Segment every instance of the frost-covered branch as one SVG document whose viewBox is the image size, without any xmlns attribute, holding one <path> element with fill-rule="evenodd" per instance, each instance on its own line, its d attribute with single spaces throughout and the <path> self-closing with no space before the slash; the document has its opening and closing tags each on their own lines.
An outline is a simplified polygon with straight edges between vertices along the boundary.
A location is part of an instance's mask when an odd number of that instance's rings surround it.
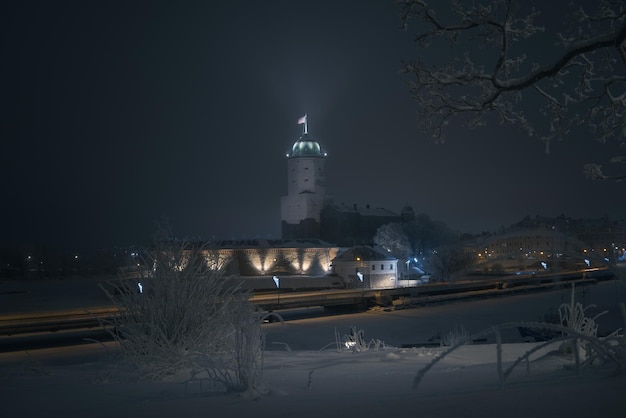
<svg viewBox="0 0 626 418">
<path fill-rule="evenodd" d="M 613 140 L 623 144 L 626 137 L 626 5 L 623 1 L 601 0 L 593 10 L 573 6 L 565 22 L 545 20 L 543 26 L 536 24 L 544 15 L 524 1 L 499 0 L 431 2 L 424 0 L 400 0 L 403 28 L 415 27 L 417 32 L 414 39 L 420 50 L 421 59 L 406 62 L 402 71 L 411 77 L 408 83 L 410 94 L 417 102 L 418 116 L 437 141 L 444 141 L 446 128 L 454 118 L 463 117 L 467 127 L 483 126 L 490 114 L 496 114 L 501 123 L 515 125 L 546 142 L 548 148 L 550 141 L 564 138 L 579 126 L 588 128 L 591 136 L 600 142 Z M 445 57 L 430 51 L 431 47 L 449 52 Z"/>
</svg>

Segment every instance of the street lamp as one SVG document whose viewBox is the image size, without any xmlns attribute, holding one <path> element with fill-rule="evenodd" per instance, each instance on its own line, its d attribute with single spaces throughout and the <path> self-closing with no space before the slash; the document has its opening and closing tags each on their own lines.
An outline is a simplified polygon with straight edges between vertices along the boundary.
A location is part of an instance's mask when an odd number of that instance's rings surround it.
<svg viewBox="0 0 626 418">
<path fill-rule="evenodd" d="M 406 260 L 407 274 L 406 280 L 408 281 L 405 282 L 408 287 L 409 284 L 408 279 L 409 281 L 410 279 L 410 258 Z"/>
<path fill-rule="evenodd" d="M 280 280 L 277 276 L 273 276 L 273 280 L 277 289 L 277 308 L 279 308 L 280 304 Z"/>
<path fill-rule="evenodd" d="M 362 285 L 362 302 L 364 305 L 364 276 L 362 272 L 361 273 L 357 267 L 356 272 L 356 274 L 360 281 Z"/>
</svg>

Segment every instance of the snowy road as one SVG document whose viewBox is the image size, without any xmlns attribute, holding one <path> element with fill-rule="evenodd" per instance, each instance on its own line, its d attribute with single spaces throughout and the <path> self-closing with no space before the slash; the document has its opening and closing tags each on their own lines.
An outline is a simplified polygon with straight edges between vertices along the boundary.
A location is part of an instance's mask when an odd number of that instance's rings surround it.
<svg viewBox="0 0 626 418">
<path fill-rule="evenodd" d="M 367 312 L 287 321 L 283 324 L 273 323 L 264 325 L 268 350 L 281 350 L 287 346 L 294 350 L 318 350 L 326 345 L 335 341 L 335 330 L 343 335 L 353 326 L 364 330 L 366 339 L 379 339 L 388 345 L 399 346 L 425 342 L 438 333 L 442 336 L 453 330 L 455 326 L 462 327 L 471 334 L 481 331 L 491 326 L 507 322 L 540 320 L 551 309 L 556 313 L 560 304 L 569 301 L 571 290 L 567 288 L 558 290 L 478 300 L 469 300 L 445 304 L 390 311 L 375 309 Z M 626 283 L 618 280 L 612 280 L 576 290 L 576 298 L 586 306 L 595 304 L 598 308 L 591 308 L 586 314 L 593 316 L 605 310 L 609 311 L 598 319 L 600 335 L 624 326 L 618 303 L 626 301 Z M 520 336 L 516 330 L 512 329 L 503 332 L 503 339 L 508 342 L 520 341 Z"/>
<path fill-rule="evenodd" d="M 360 313 L 347 313 L 340 315 L 310 317 L 324 312 L 321 308 L 309 311 L 303 310 L 281 312 L 288 320 L 284 324 L 274 323 L 262 325 L 266 335 L 266 347 L 267 351 L 294 350 L 319 350 L 335 342 L 335 331 L 342 337 L 353 326 L 364 331 L 366 340 L 377 339 L 390 346 L 398 347 L 426 342 L 438 333 L 442 337 L 456 327 L 462 327 L 471 335 L 494 325 L 517 321 L 537 321 L 551 309 L 555 312 L 561 303 L 569 301 L 570 288 L 557 290 L 482 299 L 478 299 L 399 310 L 386 311 L 378 309 Z M 584 301 L 585 306 L 596 304 L 597 308 L 589 309 L 588 316 L 607 310 L 606 314 L 598 318 L 600 335 L 624 326 L 618 304 L 626 299 L 626 283 L 618 280 L 611 280 L 576 290 L 577 300 Z M 102 354 L 95 344 L 72 348 L 56 348 L 52 357 L 54 362 L 74 362 L 73 357 L 84 359 L 92 351 L 96 357 Z M 502 337 L 505 342 L 520 342 L 520 336 L 515 329 L 504 330 Z M 103 300 L 96 291 L 87 297 L 90 301 Z M 10 356 L 5 356 L 0 360 L 11 362 Z M 487 342 L 493 342 L 494 336 L 490 335 Z"/>
</svg>

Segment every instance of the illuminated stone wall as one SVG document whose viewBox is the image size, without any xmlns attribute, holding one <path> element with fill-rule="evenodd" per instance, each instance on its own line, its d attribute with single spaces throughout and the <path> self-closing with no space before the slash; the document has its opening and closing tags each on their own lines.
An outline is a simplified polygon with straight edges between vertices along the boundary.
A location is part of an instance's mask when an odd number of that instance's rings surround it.
<svg viewBox="0 0 626 418">
<path fill-rule="evenodd" d="M 227 262 L 226 272 L 230 275 L 254 276 L 291 275 L 322 276 L 330 273 L 331 261 L 337 254 L 339 249 L 335 247 L 260 247 L 236 248 L 215 248 L 203 250 L 208 260 L 218 258 L 222 262 Z"/>
</svg>

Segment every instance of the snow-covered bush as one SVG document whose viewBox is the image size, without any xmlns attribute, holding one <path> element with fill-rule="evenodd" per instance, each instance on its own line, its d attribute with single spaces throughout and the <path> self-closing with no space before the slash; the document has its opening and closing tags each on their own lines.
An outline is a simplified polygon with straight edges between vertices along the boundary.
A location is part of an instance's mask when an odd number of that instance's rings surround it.
<svg viewBox="0 0 626 418">
<path fill-rule="evenodd" d="M 463 326 L 455 326 L 452 330 L 447 333 L 441 341 L 441 344 L 445 346 L 452 346 L 460 342 L 467 343 L 469 335 Z"/>
<path fill-rule="evenodd" d="M 448 355 L 469 341 L 484 337 L 494 333 L 496 342 L 496 363 L 499 382 L 502 387 L 506 380 L 515 367 L 524 361 L 528 364 L 531 355 L 548 345 L 563 342 L 562 346 L 577 347 L 578 349 L 572 350 L 576 373 L 582 366 L 591 365 L 597 361 L 601 363 L 613 363 L 620 371 L 626 369 L 626 342 L 624 337 L 618 329 L 608 337 L 602 338 L 597 337 L 597 325 L 594 320 L 601 316 L 604 312 L 592 318 L 584 316 L 586 311 L 590 306 L 585 308 L 580 302 L 575 302 L 574 287 L 572 287 L 572 294 L 569 304 L 562 304 L 559 311 L 561 323 L 557 324 L 545 322 L 513 322 L 494 326 L 473 335 L 460 337 L 445 350 L 418 371 L 413 380 L 413 388 L 417 388 L 425 375 L 431 368 Z M 555 338 L 536 345 L 522 355 L 505 370 L 502 358 L 503 345 L 501 336 L 502 330 L 520 327 L 542 329 L 554 332 Z M 626 328 L 626 308 L 622 302 L 621 307 Z"/>
<path fill-rule="evenodd" d="M 350 329 L 349 333 L 340 337 L 339 333 L 335 329 L 335 334 L 336 344 L 338 351 L 347 350 L 358 352 L 367 351 L 371 349 L 375 351 L 386 347 L 384 342 L 377 339 L 373 339 L 368 342 L 365 339 L 364 334 L 365 336 L 364 330 L 360 329 L 353 325 Z"/>
<path fill-rule="evenodd" d="M 112 284 L 116 292 L 105 289 L 110 298 L 119 309 L 119 315 L 108 325 L 126 360 L 136 366 L 141 379 L 158 380 L 183 373 L 191 379 L 201 375 L 217 380 L 224 385 L 225 390 L 234 391 L 254 390 L 260 381 L 262 370 L 263 340 L 260 327 L 261 321 L 260 315 L 250 303 L 248 294 L 241 291 L 237 285 L 222 273 L 224 267 L 217 256 L 213 257 L 210 251 L 186 242 L 175 241 L 167 234 L 162 234 L 154 248 L 147 252 L 145 264 L 152 268 L 139 279 L 122 279 Z"/>
<path fill-rule="evenodd" d="M 624 344 L 623 337 L 616 336 L 605 339 L 585 335 L 561 325 L 536 322 L 513 322 L 494 326 L 470 336 L 465 340 L 461 339 L 453 345 L 447 348 L 431 361 L 419 370 L 413 380 L 413 388 L 417 388 L 428 371 L 440 361 L 454 351 L 469 341 L 484 337 L 490 334 L 495 334 L 496 344 L 496 363 L 498 378 L 501 386 L 503 386 L 507 378 L 515 367 L 523 361 L 527 361 L 531 355 L 547 345 L 562 341 L 579 339 L 587 343 L 592 353 L 585 361 L 581 362 L 576 350 L 574 351 L 575 369 L 578 373 L 581 366 L 590 365 L 597 359 L 603 362 L 612 362 L 618 369 L 623 370 L 626 366 L 622 353 Z M 504 329 L 516 328 L 520 327 L 543 328 L 564 333 L 563 336 L 536 345 L 521 356 L 505 370 L 502 358 L 503 345 L 501 335 Z"/>
<path fill-rule="evenodd" d="M 576 331 L 584 335 L 595 337 L 597 336 L 598 325 L 596 319 L 608 312 L 604 311 L 593 317 L 586 317 L 586 311 L 596 306 L 592 305 L 584 307 L 581 302 L 576 302 L 575 297 L 575 286 L 572 281 L 572 290 L 569 304 L 564 303 L 560 305 L 559 312 L 560 324 L 568 328 Z M 586 358 L 591 354 L 588 351 L 588 345 L 583 343 L 580 339 L 575 340 L 576 347 L 571 346 L 572 341 L 565 342 L 563 348 L 567 351 L 572 351 L 576 349 L 580 355 Z"/>
</svg>

